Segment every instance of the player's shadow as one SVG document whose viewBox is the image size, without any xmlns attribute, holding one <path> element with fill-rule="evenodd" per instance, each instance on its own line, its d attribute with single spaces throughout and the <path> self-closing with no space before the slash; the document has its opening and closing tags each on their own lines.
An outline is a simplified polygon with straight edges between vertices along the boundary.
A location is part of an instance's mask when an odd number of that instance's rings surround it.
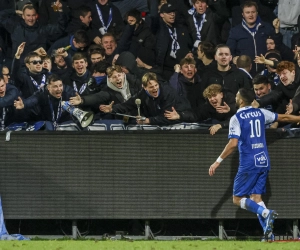
<svg viewBox="0 0 300 250">
<path fill-rule="evenodd" d="M 225 203 L 230 199 L 232 200 L 233 183 L 235 176 L 237 172 L 237 167 L 239 163 L 239 153 L 240 152 L 236 151 L 235 152 L 232 156 L 230 164 L 230 184 L 226 189 L 222 197 L 216 205 L 212 208 L 211 213 L 211 218 L 215 218 L 222 207 L 224 203 Z M 268 178 L 267 180 L 266 187 L 267 192 L 266 195 L 263 195 L 263 200 L 266 205 L 268 204 L 269 199 L 272 195 L 271 186 Z M 277 134 L 273 132 L 271 133 L 267 133 L 266 137 L 267 141 L 267 146 L 271 145 L 272 144 L 278 139 L 278 135 L 275 135 Z M 236 212 L 236 218 L 241 218 L 245 217 L 245 210 L 241 209 L 237 209 Z"/>
</svg>

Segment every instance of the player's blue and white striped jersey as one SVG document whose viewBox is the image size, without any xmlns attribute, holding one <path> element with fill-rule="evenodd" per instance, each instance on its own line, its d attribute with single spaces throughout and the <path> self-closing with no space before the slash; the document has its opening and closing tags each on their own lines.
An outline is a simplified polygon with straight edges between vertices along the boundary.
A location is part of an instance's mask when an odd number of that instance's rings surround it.
<svg viewBox="0 0 300 250">
<path fill-rule="evenodd" d="M 228 139 L 234 138 L 238 138 L 238 148 L 240 156 L 239 171 L 248 172 L 259 172 L 269 170 L 270 166 L 270 161 L 267 148 L 265 137 L 265 125 L 273 122 L 278 119 L 278 114 L 269 111 L 265 109 L 259 109 L 249 106 L 238 109 L 237 113 L 231 118 L 229 126 L 229 132 Z"/>
</svg>

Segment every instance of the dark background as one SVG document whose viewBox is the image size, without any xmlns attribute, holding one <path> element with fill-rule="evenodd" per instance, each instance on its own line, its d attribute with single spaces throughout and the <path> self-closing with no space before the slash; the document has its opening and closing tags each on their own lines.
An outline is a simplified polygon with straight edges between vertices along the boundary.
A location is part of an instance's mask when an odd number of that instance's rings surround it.
<svg viewBox="0 0 300 250">
<path fill-rule="evenodd" d="M 82 133 L 84 132 L 12 132 L 10 142 L 5 142 L 5 133 L 0 133 L 2 154 L 0 173 L 0 190 L 5 218 L 8 229 L 26 234 L 58 234 L 71 229 L 71 220 L 77 219 L 80 230 L 98 234 L 113 233 L 117 230 L 124 230 L 130 233 L 143 234 L 145 219 L 150 221 L 152 231 L 164 235 L 181 235 L 218 234 L 218 219 L 225 219 L 225 229 L 246 233 L 262 233 L 255 215 L 232 205 L 232 185 L 238 164 L 238 152 L 234 153 L 224 161 L 214 177 L 209 177 L 208 168 L 217 158 L 227 142 L 227 131 L 222 131 L 213 137 L 204 130 L 182 131 L 111 131 Z M 292 219 L 300 218 L 298 209 L 300 204 L 298 192 L 299 188 L 299 139 L 280 139 L 276 131 L 267 131 L 267 138 L 272 167 L 264 200 L 268 207 L 278 210 L 279 216 L 277 231 L 289 231 Z"/>
</svg>

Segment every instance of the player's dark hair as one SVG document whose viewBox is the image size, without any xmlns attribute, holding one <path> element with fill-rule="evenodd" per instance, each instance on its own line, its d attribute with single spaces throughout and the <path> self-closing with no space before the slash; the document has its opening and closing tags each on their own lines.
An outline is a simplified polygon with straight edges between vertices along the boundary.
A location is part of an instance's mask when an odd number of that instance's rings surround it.
<svg viewBox="0 0 300 250">
<path fill-rule="evenodd" d="M 242 89 L 239 89 L 239 93 L 241 97 L 245 104 L 246 105 L 251 105 L 251 104 L 255 99 L 256 95 L 255 97 L 255 92 L 253 90 L 244 88 L 240 88 Z"/>
</svg>

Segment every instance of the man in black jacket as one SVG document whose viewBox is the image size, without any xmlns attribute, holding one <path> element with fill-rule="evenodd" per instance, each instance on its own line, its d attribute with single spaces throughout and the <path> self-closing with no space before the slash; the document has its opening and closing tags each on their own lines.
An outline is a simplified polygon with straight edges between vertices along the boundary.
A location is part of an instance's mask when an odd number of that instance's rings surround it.
<svg viewBox="0 0 300 250">
<path fill-rule="evenodd" d="M 101 40 L 103 35 L 107 33 L 111 33 L 114 37 L 119 38 L 124 27 L 124 23 L 120 12 L 118 8 L 111 3 L 110 0 L 97 0 L 89 5 L 92 11 L 92 38 L 95 43 L 101 45 Z"/>
<path fill-rule="evenodd" d="M 157 34 L 156 55 L 156 65 L 160 70 L 160 72 L 162 68 L 162 75 L 165 80 L 169 80 L 173 73 L 175 64 L 178 64 L 182 58 L 186 57 L 187 54 L 192 51 L 193 44 L 192 40 L 188 31 L 184 26 L 180 26 L 175 23 L 175 15 L 176 8 L 171 4 L 163 4 L 160 9 L 160 18 L 161 16 L 160 24 L 160 28 Z"/>
<path fill-rule="evenodd" d="M 50 47 L 48 51 L 48 55 L 55 56 L 55 53 L 57 49 L 62 48 L 66 48 L 69 57 L 71 58 L 76 52 L 80 52 L 84 50 L 89 44 L 89 39 L 85 31 L 83 30 L 78 30 L 73 34 L 69 35 L 58 40 Z"/>
<path fill-rule="evenodd" d="M 226 6 L 226 2 L 222 0 L 213 1 L 211 6 L 216 10 L 212 12 L 211 8 L 208 8 L 208 0 L 192 0 L 193 6 L 195 9 L 191 14 L 188 20 L 189 28 L 192 34 L 194 43 L 194 47 L 197 48 L 199 43 L 202 41 L 208 41 L 216 45 L 221 42 L 221 35 L 220 37 L 221 32 L 220 28 L 229 16 L 229 12 Z"/>
<path fill-rule="evenodd" d="M 209 129 L 211 135 L 214 135 L 219 129 L 224 128 L 228 128 L 230 119 L 237 111 L 236 107 L 236 103 L 235 96 L 230 92 L 222 89 L 222 86 L 216 84 L 212 84 L 205 89 L 203 93 L 204 98 L 208 100 L 201 108 L 196 110 L 192 113 L 188 112 L 177 112 L 176 109 L 172 108 L 172 111 L 166 111 L 164 116 L 168 119 L 188 122 L 204 122 L 210 124 L 214 124 Z"/>
<path fill-rule="evenodd" d="M 86 95 L 94 93 L 100 91 L 92 75 L 92 74 L 87 68 L 88 65 L 87 58 L 84 54 L 80 53 L 76 53 L 72 58 L 72 65 L 74 70 L 71 74 L 70 79 L 66 80 L 65 84 L 70 86 L 76 92 L 80 95 Z"/>
<path fill-rule="evenodd" d="M 294 106 L 299 102 L 295 101 L 298 99 L 296 92 L 300 85 L 300 75 L 299 68 L 296 68 L 295 64 L 291 62 L 287 61 L 281 61 L 277 66 L 276 71 L 280 78 L 280 81 L 276 87 L 269 93 L 263 96 L 257 101 L 260 107 L 264 107 L 271 104 L 275 104 L 278 106 L 276 112 L 282 114 L 286 113 L 286 106 L 290 104 L 290 100 L 293 99 Z M 297 111 L 299 108 L 295 106 L 293 111 Z"/>
<path fill-rule="evenodd" d="M 136 116 L 142 115 L 146 119 L 140 119 L 138 116 L 136 122 L 139 124 L 162 125 L 169 125 L 178 123 L 178 121 L 173 121 L 168 119 L 164 117 L 164 112 L 167 110 L 171 111 L 174 106 L 178 111 L 183 112 L 187 110 L 190 111 L 191 109 L 189 103 L 184 99 L 179 97 L 172 88 L 167 85 L 160 86 L 157 79 L 156 74 L 152 73 L 146 73 L 142 79 L 143 89 L 136 95 L 132 97 L 125 102 L 113 106 L 113 102 L 109 105 L 100 105 L 100 110 L 106 113 L 114 113 L 133 114 Z M 136 99 L 141 99 L 140 109 L 141 111 L 139 115 L 136 103 Z"/>
<path fill-rule="evenodd" d="M 203 92 L 205 87 L 202 82 L 200 76 L 197 74 L 196 63 L 194 59 L 190 58 L 184 58 L 180 61 L 180 65 L 175 65 L 175 71 L 169 81 L 170 86 L 175 89 L 178 95 L 183 97 L 187 99 L 190 103 L 193 110 L 202 109 L 202 105 L 205 103 L 205 99 L 203 97 Z"/>
<path fill-rule="evenodd" d="M 37 19 L 37 13 L 35 9 L 31 4 L 25 5 L 23 12 L 22 19 L 17 21 L 13 14 L 16 13 L 12 10 L 6 10 L 0 11 L 0 22 L 5 29 L 11 34 L 12 44 L 12 50 L 13 56 L 16 52 L 18 47 L 22 42 L 26 42 L 26 47 L 23 54 L 22 59 L 31 51 L 33 51 L 41 47 L 46 48 L 48 40 L 53 36 L 58 37 L 63 35 L 64 31 L 67 21 L 62 11 L 60 2 L 59 6 L 59 18 L 55 25 L 51 25 L 41 26 Z"/>
<path fill-rule="evenodd" d="M 153 66 L 155 62 L 155 54 L 154 52 L 156 39 L 149 27 L 142 18 L 141 14 L 138 10 L 134 9 L 127 13 L 126 17 L 128 25 L 126 26 L 119 42 L 118 43 L 118 49 L 117 47 L 118 55 L 125 51 L 131 52 L 135 57 L 140 59 L 140 60 L 148 65 Z"/>
<path fill-rule="evenodd" d="M 4 130 L 7 126 L 14 122 L 22 122 L 26 120 L 27 119 L 25 111 L 21 111 L 15 110 L 14 105 L 14 101 L 18 99 L 19 93 L 18 89 L 15 86 L 8 84 L 5 83 L 2 75 L 0 73 L 0 131 Z"/>
<path fill-rule="evenodd" d="M 38 92 L 23 101 L 19 96 L 18 100 L 14 101 L 14 105 L 16 109 L 29 109 L 37 105 L 40 107 L 39 120 L 48 122 L 46 126 L 48 130 L 56 130 L 58 124 L 72 120 L 71 114 L 63 110 L 62 105 L 62 101 L 69 101 L 70 98 L 75 96 L 75 91 L 70 87 L 63 84 L 61 80 L 58 76 L 53 74 L 49 77 L 48 82 L 43 92 Z"/>
<path fill-rule="evenodd" d="M 36 52 L 31 52 L 24 58 L 25 65 L 21 63 L 21 56 L 24 52 L 24 48 L 28 45 L 23 42 L 18 48 L 17 52 L 15 55 L 13 66 L 13 71 L 12 75 L 15 76 L 15 84 L 17 88 L 21 91 L 22 97 L 27 98 L 32 95 L 37 91 L 43 91 L 43 87 L 46 83 L 47 77 L 49 75 L 47 70 L 42 67 L 43 62 L 40 55 Z"/>
<path fill-rule="evenodd" d="M 116 104 L 123 103 L 129 99 L 130 97 L 135 95 L 141 90 L 141 86 L 137 80 L 130 74 L 125 74 L 120 66 L 117 65 L 107 68 L 107 77 L 101 81 L 100 85 L 104 86 L 100 92 L 91 95 L 81 96 L 78 95 L 70 100 L 71 105 L 80 105 L 80 107 L 92 107 L 99 110 L 99 105 L 109 105 L 112 101 Z M 104 119 L 124 119 L 121 117 L 108 114 L 103 115 L 102 113 L 101 118 Z M 100 63 L 105 64 L 105 61 Z"/>
<path fill-rule="evenodd" d="M 226 45 L 222 44 L 217 46 L 215 55 L 215 59 L 217 62 L 217 68 L 212 69 L 203 75 L 203 80 L 205 87 L 209 86 L 211 84 L 215 84 L 215 83 L 219 84 L 224 87 L 222 89 L 230 91 L 235 95 L 240 88 L 246 88 L 251 89 L 252 87 L 249 81 L 245 75 L 233 65 L 229 65 L 232 59 L 232 56 L 229 47 Z"/>
</svg>

